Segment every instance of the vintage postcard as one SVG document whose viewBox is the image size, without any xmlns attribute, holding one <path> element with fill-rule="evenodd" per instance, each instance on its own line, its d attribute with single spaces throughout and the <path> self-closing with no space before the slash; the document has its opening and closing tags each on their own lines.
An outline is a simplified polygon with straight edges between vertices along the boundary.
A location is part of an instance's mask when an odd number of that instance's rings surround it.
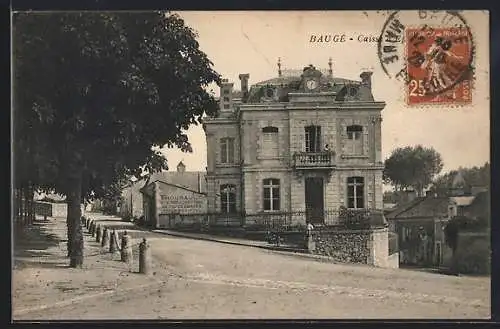
<svg viewBox="0 0 500 329">
<path fill-rule="evenodd" d="M 14 222 L 12 320 L 153 319 L 487 319 L 491 318 L 489 20 L 488 11 L 385 10 L 381 11 L 234 11 L 13 13 L 13 205 Z"/>
</svg>

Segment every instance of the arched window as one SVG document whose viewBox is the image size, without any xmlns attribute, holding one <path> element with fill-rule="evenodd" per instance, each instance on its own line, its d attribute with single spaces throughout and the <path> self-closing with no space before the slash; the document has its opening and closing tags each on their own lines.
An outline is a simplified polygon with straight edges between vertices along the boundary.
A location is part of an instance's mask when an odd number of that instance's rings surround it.
<svg viewBox="0 0 500 329">
<path fill-rule="evenodd" d="M 271 126 L 266 127 L 262 128 L 262 156 L 267 157 L 278 157 L 279 153 L 279 128 Z"/>
<path fill-rule="evenodd" d="M 354 209 L 364 208 L 364 177 L 347 177 L 347 207 Z"/>
<path fill-rule="evenodd" d="M 221 209 L 222 214 L 223 213 L 235 213 L 236 211 L 236 186 L 231 184 L 225 184 L 220 186 Z"/>
<path fill-rule="evenodd" d="M 275 211 L 280 210 L 280 179 L 275 179 L 269 178 L 271 179 L 263 179 L 263 207 L 264 211 Z"/>
<path fill-rule="evenodd" d="M 363 127 L 359 125 L 352 125 L 347 127 L 347 147 L 346 147 L 348 154 L 359 155 L 363 154 Z"/>
</svg>

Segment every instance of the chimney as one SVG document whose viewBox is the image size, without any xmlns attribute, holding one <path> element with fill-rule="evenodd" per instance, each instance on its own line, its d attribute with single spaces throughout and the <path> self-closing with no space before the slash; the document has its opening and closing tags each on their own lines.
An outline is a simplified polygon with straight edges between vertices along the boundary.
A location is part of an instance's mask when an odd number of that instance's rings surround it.
<svg viewBox="0 0 500 329">
<path fill-rule="evenodd" d="M 278 76 L 280 77 L 282 76 L 281 65 L 281 58 L 278 58 L 277 67 L 278 65 Z"/>
<path fill-rule="evenodd" d="M 374 72 L 365 71 L 360 74 L 361 82 L 361 84 L 367 86 L 370 90 L 371 88 L 371 77 L 373 73 Z"/>
<path fill-rule="evenodd" d="M 199 172 L 198 175 L 198 192 L 201 193 L 201 177 Z"/>
<path fill-rule="evenodd" d="M 329 70 L 328 72 L 330 77 L 334 76 L 333 75 L 332 64 L 332 58 L 330 57 L 328 62 Z"/>
<path fill-rule="evenodd" d="M 242 101 L 245 102 L 247 100 L 248 94 L 248 86 L 249 74 L 247 73 L 245 74 L 240 74 L 239 77 L 241 84 L 242 97 Z"/>
<path fill-rule="evenodd" d="M 183 173 L 185 172 L 185 168 L 186 168 L 182 161 L 181 160 L 177 166 L 177 172 L 179 173 Z"/>
<path fill-rule="evenodd" d="M 234 84 L 229 82 L 228 79 L 222 79 L 222 81 L 220 89 L 220 110 L 223 111 L 227 112 L 232 110 L 232 98 L 233 86 Z"/>
</svg>

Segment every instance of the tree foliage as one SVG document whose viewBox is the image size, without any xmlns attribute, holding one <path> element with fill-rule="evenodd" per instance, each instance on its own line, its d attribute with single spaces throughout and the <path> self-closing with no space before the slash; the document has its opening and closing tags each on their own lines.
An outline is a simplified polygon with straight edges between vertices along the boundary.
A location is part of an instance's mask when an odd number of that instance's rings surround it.
<svg viewBox="0 0 500 329">
<path fill-rule="evenodd" d="M 455 252 L 458 245 L 458 236 L 459 232 L 471 232 L 485 231 L 489 230 L 490 224 L 488 218 L 484 217 L 480 217 L 476 219 L 463 216 L 456 216 L 447 222 L 444 230 L 445 236 L 445 241 L 448 247 L 450 247 Z"/>
<path fill-rule="evenodd" d="M 460 171 L 465 182 L 465 188 L 469 188 L 472 186 L 484 186 L 486 187 L 490 185 L 491 176 L 490 173 L 490 163 L 486 163 L 481 167 L 475 166 L 471 168 L 460 168 L 457 170 L 453 170 L 438 176 L 434 179 L 432 184 L 430 188 L 439 195 L 446 195 L 452 187 L 453 181 L 455 177 L 458 173 Z"/>
<path fill-rule="evenodd" d="M 167 168 L 166 159 L 153 147 L 176 146 L 187 152 L 192 150 L 185 131 L 191 124 L 199 124 L 203 114 L 214 115 L 217 110 L 216 100 L 205 88 L 210 84 L 220 80 L 209 59 L 199 48 L 195 32 L 178 16 L 162 12 L 120 13 L 102 12 L 98 13 L 81 12 L 77 13 L 16 13 L 13 18 L 14 84 L 14 144 L 16 181 L 20 184 L 27 181 L 35 182 L 36 186 L 52 189 L 68 197 L 68 221 L 70 240 L 82 240 L 79 222 L 79 210 L 73 210 L 84 198 L 93 195 L 106 195 L 107 191 L 129 174 L 139 177 L 142 165 L 150 172 Z M 80 265 L 84 260 L 79 246 L 72 248 L 72 264 Z"/>
<path fill-rule="evenodd" d="M 393 151 L 390 157 L 385 160 L 384 177 L 384 182 L 391 184 L 397 190 L 404 190 L 411 187 L 421 196 L 425 188 L 431 184 L 432 180 L 443 168 L 443 163 L 440 154 L 432 148 L 426 148 L 420 145 L 413 147 L 409 147 L 399 148 Z"/>
</svg>

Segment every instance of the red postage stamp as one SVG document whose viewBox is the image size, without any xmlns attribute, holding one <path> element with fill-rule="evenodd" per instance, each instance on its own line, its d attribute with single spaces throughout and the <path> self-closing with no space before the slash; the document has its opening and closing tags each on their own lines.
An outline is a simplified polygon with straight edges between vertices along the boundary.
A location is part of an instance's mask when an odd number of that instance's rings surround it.
<svg viewBox="0 0 500 329">
<path fill-rule="evenodd" d="M 473 50 L 471 36 L 467 28 L 461 27 L 433 28 L 425 25 L 419 28 L 406 28 L 406 64 L 408 76 L 406 87 L 406 99 L 408 105 L 441 104 L 451 105 L 466 104 L 472 102 L 472 74 L 471 65 Z"/>
</svg>

